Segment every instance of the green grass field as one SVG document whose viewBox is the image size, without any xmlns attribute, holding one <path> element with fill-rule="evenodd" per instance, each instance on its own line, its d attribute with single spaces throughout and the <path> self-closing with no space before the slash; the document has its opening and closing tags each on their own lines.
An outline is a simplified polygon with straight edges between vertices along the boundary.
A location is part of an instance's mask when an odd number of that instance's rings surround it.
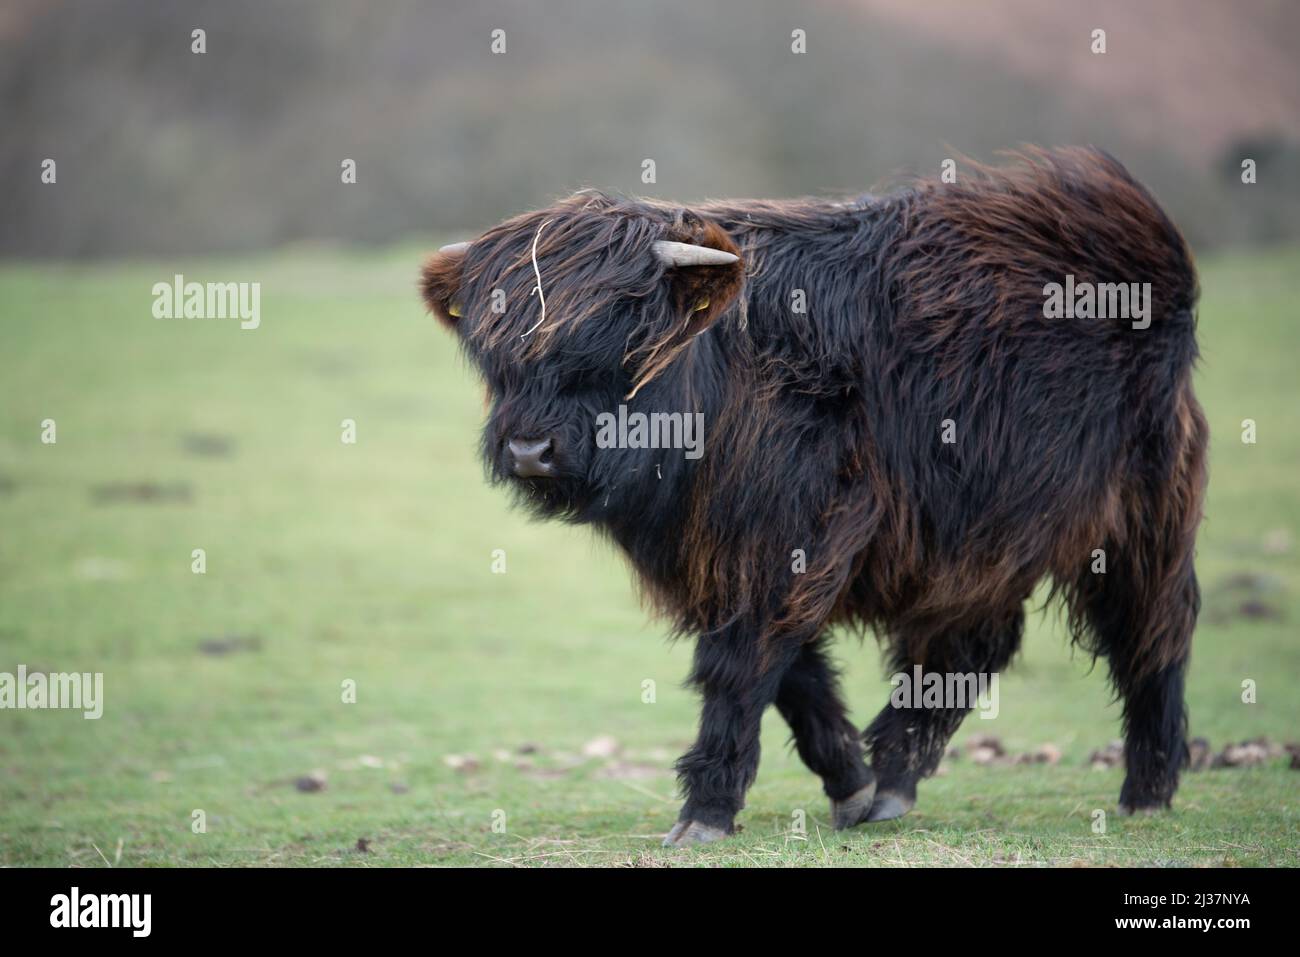
<svg viewBox="0 0 1300 957">
<path fill-rule="evenodd" d="M 103 672 L 105 711 L 98 722 L 69 711 L 0 710 L 0 865 L 482 865 L 1295 865 L 1300 863 L 1300 776 L 1286 761 L 1186 774 L 1172 814 L 1130 821 L 1113 814 L 1122 771 L 1090 769 L 1087 756 L 1119 735 L 1103 666 L 1070 649 L 1055 610 L 1033 614 L 1023 653 L 1002 683 L 999 718 L 967 721 L 955 740 L 995 733 L 1011 753 L 1053 742 L 1064 754 L 1059 764 L 986 767 L 959 757 L 922 788 L 917 810 L 902 820 L 833 833 L 818 780 L 803 768 L 775 711 L 766 717 L 763 762 L 735 839 L 687 852 L 659 848 L 678 808 L 670 765 L 693 737 L 697 699 L 681 687 L 691 650 L 645 618 L 622 560 L 584 531 L 526 521 L 484 484 L 474 447 L 482 411 L 482 388 L 416 299 L 417 247 L 373 253 L 302 249 L 254 259 L 84 267 L 0 267 L 0 670 Z M 1212 476 L 1198 564 L 1206 603 L 1188 680 L 1192 732 L 1221 746 L 1265 734 L 1279 743 L 1300 739 L 1300 556 L 1300 386 L 1298 382 L 1300 251 L 1204 260 L 1199 394 L 1213 429 Z M 180 271 L 190 280 L 261 281 L 261 328 L 241 331 L 236 320 L 154 320 L 150 287 Z M 876 647 L 847 638 L 837 646 L 855 722 L 865 725 L 889 694 Z M 1255 615 L 1238 614 L 1241 575 L 1255 584 Z M 619 743 L 614 756 L 584 756 L 586 743 L 609 735 Z M 294 781 L 319 770 L 324 789 L 301 791 Z M 1257 421 L 1257 444 L 1240 441 L 1244 418 Z M 341 442 L 341 420 L 356 420 L 357 443 Z M 41 443 L 42 420 L 56 420 L 57 443 Z M 1257 682 L 1257 703 L 1241 702 L 1243 680 Z M 206 550 L 206 575 L 190 571 L 196 548 Z M 492 573 L 494 549 L 505 550 L 507 573 Z M 1106 811 L 1106 833 L 1093 832 L 1093 810 Z M 342 701 L 345 681 L 356 681 L 356 703 Z M 656 701 L 642 701 L 645 681 L 655 681 Z M 205 813 L 206 832 L 193 832 L 194 811 Z M 806 811 L 805 840 L 791 826 Z"/>
</svg>

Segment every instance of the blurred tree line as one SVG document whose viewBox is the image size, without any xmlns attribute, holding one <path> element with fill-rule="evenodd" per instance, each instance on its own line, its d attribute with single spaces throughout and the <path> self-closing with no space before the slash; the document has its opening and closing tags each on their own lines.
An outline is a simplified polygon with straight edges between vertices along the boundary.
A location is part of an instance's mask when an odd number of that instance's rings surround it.
<svg viewBox="0 0 1300 957">
<path fill-rule="evenodd" d="M 1083 110 L 1050 84 L 1027 82 L 987 56 L 965 56 L 875 19 L 854 3 L 812 3 L 793 12 L 779 0 L 503 0 L 475 4 L 396 0 L 370 4 L 315 0 L 96 1 L 12 0 L 0 24 L 0 103 L 4 106 L 0 254 L 27 257 L 87 257 L 243 250 L 308 239 L 379 243 L 412 234 L 466 234 L 585 185 L 688 201 L 708 197 L 859 193 L 906 172 L 937 176 L 942 159 L 959 151 L 985 159 L 1017 143 L 1093 143 L 1111 150 L 1152 187 L 1196 246 L 1294 239 L 1300 229 L 1300 158 L 1292 130 L 1264 130 L 1209 162 L 1186 144 L 1135 139 L 1101 109 Z M 1265 188 L 1240 183 L 1241 150 L 1253 150 Z M 791 53 L 793 28 L 806 30 L 808 53 Z M 207 53 L 191 53 L 191 30 L 205 29 Z M 357 183 L 340 183 L 343 160 L 356 160 Z M 41 163 L 56 159 L 57 183 L 41 183 Z M 642 183 L 642 160 L 654 159 L 658 182 Z M 492 53 L 492 30 L 505 30 L 505 53 Z"/>
</svg>

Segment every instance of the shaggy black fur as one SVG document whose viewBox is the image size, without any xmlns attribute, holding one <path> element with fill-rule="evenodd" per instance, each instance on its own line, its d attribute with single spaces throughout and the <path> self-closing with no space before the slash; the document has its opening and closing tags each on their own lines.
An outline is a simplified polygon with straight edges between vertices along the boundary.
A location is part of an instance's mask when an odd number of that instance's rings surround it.
<svg viewBox="0 0 1300 957">
<path fill-rule="evenodd" d="M 728 832 L 757 769 L 760 715 L 773 702 L 792 726 L 797 748 L 840 812 L 879 786 L 873 818 L 905 812 L 965 710 L 883 711 L 866 731 L 873 767 L 868 770 L 822 646 L 830 625 L 876 629 L 898 669 L 987 673 L 1007 666 L 1021 639 L 1024 601 L 1043 578 L 1065 597 L 1076 639 L 1107 660 L 1123 706 L 1129 772 L 1120 799 L 1125 810 L 1168 805 L 1185 755 L 1182 682 L 1199 602 L 1192 558 L 1205 478 L 1206 423 L 1191 389 L 1197 285 L 1190 255 L 1175 226 L 1115 160 L 1093 149 L 1021 153 L 1007 169 L 964 168 L 959 185 L 916 185 L 874 200 L 714 203 L 689 209 L 586 192 L 489 230 L 462 253 L 438 253 L 424 267 L 423 294 L 435 314 L 454 329 L 489 387 L 491 409 L 482 442 L 491 475 L 538 513 L 595 526 L 624 549 L 652 603 L 698 643 L 691 679 L 705 697 L 699 739 L 678 765 L 696 838 Z M 622 403 L 637 412 L 703 412 L 706 452 L 695 462 L 676 450 L 596 448 L 596 419 Z M 1044 287 L 1070 276 L 1078 283 L 1151 283 L 1151 324 L 1138 330 L 1126 319 L 1045 319 Z M 737 265 L 665 268 L 651 252 L 661 238 L 737 252 Z M 517 437 L 552 439 L 554 477 L 514 477 L 507 442 Z M 532 259 L 534 243 L 547 309 L 542 326 Z M 1096 549 L 1106 552 L 1106 573 L 1092 571 Z"/>
</svg>

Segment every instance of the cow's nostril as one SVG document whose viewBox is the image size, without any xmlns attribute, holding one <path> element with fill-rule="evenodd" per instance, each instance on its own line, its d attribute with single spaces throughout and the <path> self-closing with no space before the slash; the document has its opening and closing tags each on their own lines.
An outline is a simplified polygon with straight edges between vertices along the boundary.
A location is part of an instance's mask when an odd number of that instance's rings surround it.
<svg viewBox="0 0 1300 957">
<path fill-rule="evenodd" d="M 546 477 L 554 473 L 554 447 L 550 438 L 534 439 L 516 439 L 509 440 L 508 445 L 514 473 L 521 477 Z"/>
</svg>

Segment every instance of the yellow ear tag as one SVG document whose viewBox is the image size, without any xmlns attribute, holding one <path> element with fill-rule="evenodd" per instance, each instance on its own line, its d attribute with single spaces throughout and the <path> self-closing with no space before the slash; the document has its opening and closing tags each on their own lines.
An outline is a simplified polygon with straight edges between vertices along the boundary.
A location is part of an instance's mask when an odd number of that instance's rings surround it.
<svg viewBox="0 0 1300 957">
<path fill-rule="evenodd" d="M 462 313 L 462 304 L 453 302 L 448 307 L 448 312 L 451 317 L 460 317 Z"/>
<path fill-rule="evenodd" d="M 696 312 L 706 309 L 709 305 L 711 301 L 707 298 L 701 300 L 697 303 L 692 311 Z"/>
</svg>

